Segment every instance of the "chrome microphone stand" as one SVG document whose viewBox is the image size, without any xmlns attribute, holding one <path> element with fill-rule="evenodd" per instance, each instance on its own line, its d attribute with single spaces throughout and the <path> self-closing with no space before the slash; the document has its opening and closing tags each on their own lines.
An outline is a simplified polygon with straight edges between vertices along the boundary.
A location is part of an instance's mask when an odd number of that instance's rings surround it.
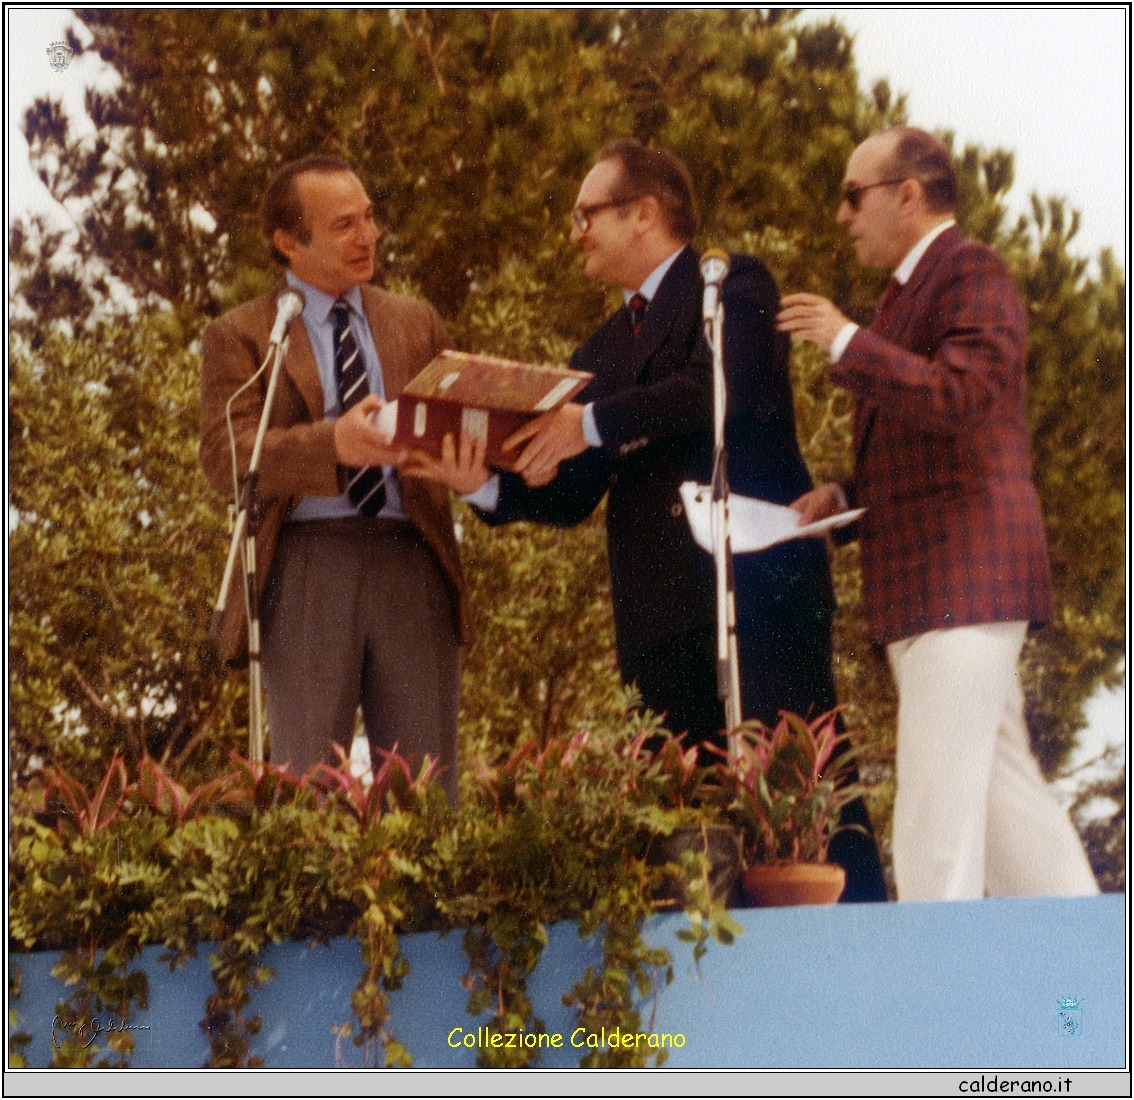
<svg viewBox="0 0 1134 1100">
<path fill-rule="evenodd" d="M 723 354 L 724 309 L 719 288 L 730 267 L 728 253 L 713 249 L 702 256 L 701 269 L 706 284 L 703 306 L 704 333 L 712 353 L 713 371 L 713 421 L 714 431 L 711 488 L 712 543 L 716 577 L 717 660 L 718 695 L 723 701 L 731 748 L 734 729 L 741 723 L 741 707 L 736 622 L 734 569 L 729 530 L 727 458 L 725 435 L 727 393 Z"/>
<path fill-rule="evenodd" d="M 214 627 L 219 625 L 226 607 L 238 557 L 243 563 L 245 604 L 248 628 L 249 688 L 249 758 L 254 764 L 264 761 L 264 725 L 259 607 L 259 588 L 256 569 L 256 537 L 262 517 L 257 507 L 256 487 L 261 453 L 273 406 L 281 367 L 290 344 L 286 326 L 279 338 L 272 340 L 263 363 L 251 379 L 231 396 L 225 410 L 232 441 L 231 408 L 233 400 L 258 377 L 271 359 L 271 371 L 248 469 L 239 485 L 237 512 L 230 549 L 213 618 Z M 296 313 L 303 308 L 301 298 Z"/>
</svg>

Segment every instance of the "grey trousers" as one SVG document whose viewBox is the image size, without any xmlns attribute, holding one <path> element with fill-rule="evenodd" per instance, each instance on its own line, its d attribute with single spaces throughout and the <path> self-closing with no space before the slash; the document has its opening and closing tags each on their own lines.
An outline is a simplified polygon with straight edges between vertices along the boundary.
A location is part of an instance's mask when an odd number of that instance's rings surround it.
<svg viewBox="0 0 1134 1100">
<path fill-rule="evenodd" d="M 283 526 L 261 608 L 263 667 L 272 761 L 300 774 L 319 762 L 335 763 L 334 743 L 349 751 L 359 704 L 375 768 L 380 762 L 377 750 L 395 748 L 417 765 L 425 752 L 437 757 L 443 769 L 438 778 L 455 806 L 457 786 L 457 719 L 461 658 L 449 588 L 437 560 L 412 523 L 361 517 L 297 522 Z"/>
</svg>

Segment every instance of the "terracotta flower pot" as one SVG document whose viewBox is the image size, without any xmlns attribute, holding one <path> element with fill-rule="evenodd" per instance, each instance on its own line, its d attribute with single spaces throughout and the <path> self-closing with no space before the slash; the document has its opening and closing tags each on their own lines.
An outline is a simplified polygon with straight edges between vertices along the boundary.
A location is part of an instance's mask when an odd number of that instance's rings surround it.
<svg viewBox="0 0 1134 1100">
<path fill-rule="evenodd" d="M 776 907 L 811 904 L 816 905 L 836 903 L 845 888 L 846 874 L 842 867 L 834 864 L 786 864 L 754 865 L 742 874 L 742 888 L 748 904 L 754 907 Z"/>
</svg>

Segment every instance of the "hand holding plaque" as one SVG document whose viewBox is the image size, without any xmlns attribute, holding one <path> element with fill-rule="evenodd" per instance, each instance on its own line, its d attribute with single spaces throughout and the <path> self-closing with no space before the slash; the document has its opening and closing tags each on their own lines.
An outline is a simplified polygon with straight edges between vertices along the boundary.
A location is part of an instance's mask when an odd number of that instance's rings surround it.
<svg viewBox="0 0 1134 1100">
<path fill-rule="evenodd" d="M 427 454 L 442 461 L 445 435 L 458 442 L 463 434 L 471 440 L 483 440 L 486 464 L 498 469 L 511 470 L 521 454 L 518 449 L 507 451 L 501 446 L 506 439 L 533 419 L 563 406 L 589 383 L 591 374 L 560 367 L 535 364 L 446 350 L 429 363 L 403 390 L 396 401 L 385 406 L 379 415 L 381 428 L 388 435 L 393 424 L 391 445 Z"/>
</svg>

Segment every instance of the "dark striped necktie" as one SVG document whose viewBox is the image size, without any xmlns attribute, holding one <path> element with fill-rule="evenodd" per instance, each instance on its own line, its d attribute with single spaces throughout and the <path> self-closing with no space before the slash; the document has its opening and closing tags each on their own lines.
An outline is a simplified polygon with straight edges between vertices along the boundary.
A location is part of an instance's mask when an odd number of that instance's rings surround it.
<svg viewBox="0 0 1134 1100">
<path fill-rule="evenodd" d="M 370 393 L 363 360 L 349 324 L 350 306 L 344 299 L 338 299 L 332 308 L 334 349 L 334 376 L 342 413 L 346 412 Z M 370 517 L 376 516 L 386 504 L 386 492 L 382 467 L 378 466 L 348 470 L 348 498 L 361 514 Z"/>
<path fill-rule="evenodd" d="M 638 336 L 644 322 L 644 318 L 649 302 L 642 294 L 636 292 L 629 300 L 628 305 L 630 316 L 631 330 L 634 337 Z"/>
</svg>

